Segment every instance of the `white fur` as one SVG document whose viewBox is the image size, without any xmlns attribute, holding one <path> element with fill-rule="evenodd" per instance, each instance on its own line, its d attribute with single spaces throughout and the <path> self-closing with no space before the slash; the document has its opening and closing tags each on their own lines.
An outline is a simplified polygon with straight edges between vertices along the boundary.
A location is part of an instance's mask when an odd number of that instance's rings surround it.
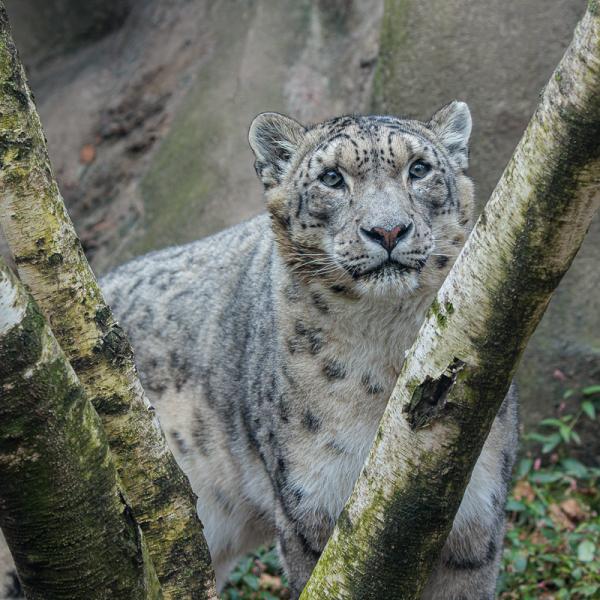
<svg viewBox="0 0 600 600">
<path fill-rule="evenodd" d="M 10 278 L 4 275 L 0 280 L 0 334 L 4 334 L 20 322 L 24 316 L 26 303 L 20 301 L 18 290 Z"/>
</svg>

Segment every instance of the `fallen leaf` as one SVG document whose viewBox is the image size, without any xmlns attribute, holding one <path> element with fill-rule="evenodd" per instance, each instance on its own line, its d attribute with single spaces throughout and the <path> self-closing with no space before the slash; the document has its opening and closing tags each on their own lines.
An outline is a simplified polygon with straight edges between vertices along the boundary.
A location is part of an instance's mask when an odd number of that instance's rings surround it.
<svg viewBox="0 0 600 600">
<path fill-rule="evenodd" d="M 94 160 L 96 156 L 96 149 L 94 145 L 90 144 L 86 144 L 81 148 L 80 152 L 79 159 L 81 163 L 86 165 L 91 164 Z"/>
<path fill-rule="evenodd" d="M 563 512 L 560 506 L 554 503 L 549 505 L 548 509 L 550 518 L 555 525 L 558 529 L 565 529 L 571 531 L 575 529 L 575 523 L 570 519 L 568 515 Z"/>
<path fill-rule="evenodd" d="M 274 591 L 279 591 L 283 586 L 280 576 L 274 576 L 264 573 L 260 576 L 260 588 L 269 590 Z"/>
<path fill-rule="evenodd" d="M 528 538 L 530 542 L 536 545 L 544 545 L 548 544 L 548 541 L 546 537 L 539 530 L 535 530 Z"/>
<path fill-rule="evenodd" d="M 518 500 L 525 500 L 531 503 L 535 498 L 535 493 L 530 483 L 526 480 L 519 480 L 515 485 L 513 492 L 513 496 Z"/>
<path fill-rule="evenodd" d="M 569 498 L 560 503 L 560 507 L 563 512 L 573 521 L 578 522 L 585 520 L 589 517 L 589 509 L 585 506 L 580 503 L 577 499 L 573 498 Z"/>
</svg>

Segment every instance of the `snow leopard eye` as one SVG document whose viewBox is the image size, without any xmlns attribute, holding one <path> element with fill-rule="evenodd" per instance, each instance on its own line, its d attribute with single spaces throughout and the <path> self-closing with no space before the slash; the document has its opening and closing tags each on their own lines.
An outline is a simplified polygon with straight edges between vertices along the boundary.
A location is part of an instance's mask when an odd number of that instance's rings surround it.
<svg viewBox="0 0 600 600">
<path fill-rule="evenodd" d="M 340 172 L 334 169 L 326 171 L 320 175 L 319 180 L 325 185 L 329 187 L 337 189 L 343 187 L 344 183 L 344 179 Z"/>
<path fill-rule="evenodd" d="M 431 169 L 431 166 L 423 160 L 418 160 L 413 162 L 409 169 L 409 176 L 413 179 L 420 179 L 424 178 Z"/>
</svg>

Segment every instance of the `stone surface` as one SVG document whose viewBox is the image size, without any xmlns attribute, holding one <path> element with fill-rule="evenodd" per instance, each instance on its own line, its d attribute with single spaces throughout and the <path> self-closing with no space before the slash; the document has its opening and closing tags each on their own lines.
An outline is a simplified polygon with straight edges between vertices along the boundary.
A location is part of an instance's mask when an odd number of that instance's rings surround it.
<svg viewBox="0 0 600 600">
<path fill-rule="evenodd" d="M 316 121 L 339 113 L 365 110 L 368 99 L 368 82 L 372 69 L 370 61 L 376 53 L 381 2 L 377 0 L 347 4 L 350 9 L 340 14 L 330 4 L 293 0 L 260 0 L 239 6 L 231 2 L 218 3 L 210 12 L 210 27 L 215 36 L 211 50 L 212 58 L 199 71 L 195 82 L 181 106 L 170 130 L 141 181 L 140 191 L 145 209 L 142 233 L 127 250 L 137 253 L 178 241 L 193 240 L 263 211 L 262 192 L 253 169 L 253 158 L 247 142 L 247 131 L 254 116 L 263 110 L 286 112 L 303 121 Z"/>
<path fill-rule="evenodd" d="M 99 38 L 120 26 L 128 14 L 133 0 L 56 0 L 5 0 L 5 5 L 10 16 L 14 34 L 19 40 L 19 49 L 22 55 L 26 56 L 29 64 L 35 64 L 87 43 L 91 40 Z"/>
<path fill-rule="evenodd" d="M 125 2 L 58 0 L 6 0 L 17 44 L 27 66 L 49 142 L 50 154 L 65 200 L 94 267 L 100 273 L 140 252 L 201 237 L 262 211 L 261 189 L 255 177 L 245 133 L 255 113 L 278 109 L 307 122 L 342 113 L 368 111 L 384 0 L 218 0 L 131 0 L 131 12 L 125 21 L 118 15 Z M 425 3 L 414 0 L 387 0 L 388 6 L 396 5 L 393 45 L 401 48 L 401 59 L 386 64 L 385 51 L 381 59 L 393 84 L 377 91 L 376 108 L 424 118 L 452 98 L 464 99 L 472 107 L 474 123 L 471 164 L 481 206 L 487 200 L 533 111 L 540 91 L 570 40 L 575 23 L 585 9 L 585 0 L 437 0 Z M 562 389 L 600 382 L 600 222 L 597 218 L 581 251 L 558 290 L 529 347 L 518 376 L 526 425 L 551 414 Z M 590 426 L 586 452 L 597 457 L 600 441 Z M 89 27 L 93 7 L 102 9 L 105 16 Z M 12 579 L 0 582 L 0 598 L 14 585 Z M 81 161 L 81 150 L 96 149 L 92 161 Z M 77 10 L 60 13 L 68 4 Z M 30 7 L 40 8 L 34 19 Z M 46 13 L 53 6 L 60 12 Z"/>
<path fill-rule="evenodd" d="M 140 252 L 201 237 L 262 211 L 261 189 L 254 175 L 245 133 L 255 113 L 277 109 L 307 122 L 342 113 L 368 110 L 383 1 L 267 0 L 208 2 L 204 0 L 135 2 L 124 27 L 64 58 L 32 70 L 32 79 L 61 188 L 93 264 L 100 273 Z M 428 3 L 411 0 L 388 0 L 388 7 L 395 7 L 393 36 L 386 40 L 379 60 L 387 85 L 376 87 L 375 109 L 425 118 L 452 97 L 468 101 L 474 117 L 471 165 L 481 207 L 489 195 L 536 105 L 538 94 L 571 39 L 573 27 L 585 8 L 584 0 L 476 0 L 438 0 Z M 600 222 L 596 220 L 580 253 L 555 296 L 529 348 L 518 375 L 526 424 L 549 415 L 565 388 L 600 382 L 600 299 Z M 91 164 L 80 163 L 81 148 L 92 143 L 97 151 Z M 386 47 L 398 48 L 401 59 L 386 60 Z"/>
<path fill-rule="evenodd" d="M 470 172 L 475 181 L 480 208 L 485 203 L 519 139 L 537 103 L 538 96 L 571 39 L 575 25 L 584 12 L 586 3 L 579 0 L 507 0 L 503 2 L 492 0 L 441 0 L 425 3 L 414 0 L 392 0 L 388 5 L 380 52 L 380 66 L 374 86 L 374 109 L 384 112 L 403 111 L 412 115 L 427 114 L 451 98 L 463 99 L 471 107 L 474 122 Z M 521 389 L 523 417 L 526 424 L 534 423 L 551 414 L 564 389 L 600 382 L 600 219 L 596 217 L 582 248 L 551 302 L 544 318 L 530 343 L 517 377 Z M 582 449 L 600 461 L 600 443 L 595 435 L 588 437 L 596 442 Z M 575 395 L 570 403 L 578 402 Z"/>
</svg>

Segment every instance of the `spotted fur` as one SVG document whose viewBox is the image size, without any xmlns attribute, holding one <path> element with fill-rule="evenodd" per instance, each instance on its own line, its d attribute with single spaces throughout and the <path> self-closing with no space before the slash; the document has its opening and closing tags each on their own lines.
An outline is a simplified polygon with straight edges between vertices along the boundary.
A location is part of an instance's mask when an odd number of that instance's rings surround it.
<svg viewBox="0 0 600 600">
<path fill-rule="evenodd" d="M 413 342 L 426 311 L 472 226 L 473 186 L 465 174 L 471 120 L 466 104 L 455 102 L 439 110 L 429 122 L 378 116 L 344 116 L 308 128 L 275 112 L 259 115 L 250 128 L 250 141 L 270 212 L 205 240 L 149 254 L 119 268 L 102 281 L 103 288 L 136 349 L 139 369 L 177 456 L 199 497 L 199 510 L 220 586 L 238 557 L 261 543 L 277 540 L 294 598 L 299 594 L 327 540 L 358 475 L 409 346 Z M 516 401 L 510 393 L 479 458 L 450 536 L 423 598 L 440 600 L 492 598 L 502 541 L 504 504 L 516 443 Z M 324 183 L 323 174 L 333 169 L 343 177 L 343 186 L 333 188 Z M 375 232 L 396 231 L 404 232 L 388 249 Z M 413 178 L 410 166 L 420 159 L 429 167 L 425 176 Z"/>
</svg>

